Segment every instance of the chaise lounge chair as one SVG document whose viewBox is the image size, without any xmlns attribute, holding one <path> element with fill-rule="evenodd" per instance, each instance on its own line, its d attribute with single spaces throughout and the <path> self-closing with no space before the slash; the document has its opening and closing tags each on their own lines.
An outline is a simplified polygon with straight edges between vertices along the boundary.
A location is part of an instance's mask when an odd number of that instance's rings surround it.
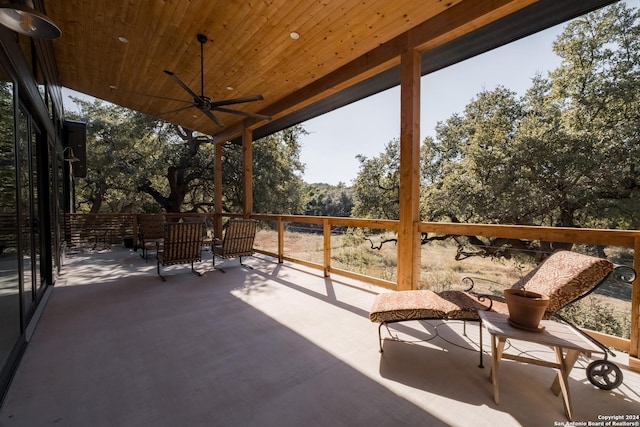
<svg viewBox="0 0 640 427">
<path fill-rule="evenodd" d="M 635 281 L 635 272 L 631 267 L 617 266 L 607 260 L 569 251 L 557 251 L 528 274 L 514 284 L 512 288 L 522 288 L 549 296 L 550 302 L 545 314 L 546 319 L 554 317 L 568 323 L 558 312 L 562 308 L 590 294 L 614 272 L 618 273 L 619 279 L 629 282 Z M 378 328 L 379 348 L 383 352 L 381 328 L 395 322 L 438 319 L 479 320 L 478 310 L 489 310 L 508 315 L 508 310 L 503 298 L 476 294 L 471 287 L 465 291 L 446 291 L 437 293 L 429 290 L 415 290 L 388 292 L 377 295 L 371 307 L 369 317 L 372 322 L 380 323 Z M 589 380 L 598 387 L 608 389 L 615 387 L 621 382 L 621 374 L 614 364 L 606 361 L 607 354 L 612 354 L 604 345 L 587 336 L 604 350 L 605 361 L 593 362 L 588 371 Z M 606 375 L 613 370 L 618 378 L 606 384 L 598 383 L 599 377 Z M 480 351 L 480 365 L 482 368 L 482 351 Z"/>
</svg>

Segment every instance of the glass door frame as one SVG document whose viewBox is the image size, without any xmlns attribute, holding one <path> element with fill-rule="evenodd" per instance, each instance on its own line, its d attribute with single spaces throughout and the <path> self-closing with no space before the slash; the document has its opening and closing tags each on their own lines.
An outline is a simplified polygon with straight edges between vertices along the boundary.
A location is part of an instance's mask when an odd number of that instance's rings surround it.
<svg viewBox="0 0 640 427">
<path fill-rule="evenodd" d="M 22 158 L 18 161 L 19 191 L 18 215 L 21 219 L 20 230 L 20 242 L 19 246 L 23 261 L 20 267 L 20 284 L 23 324 L 27 325 L 32 317 L 50 281 L 50 261 L 46 255 L 48 253 L 45 244 L 49 243 L 47 222 L 50 214 L 47 212 L 48 188 L 43 188 L 43 182 L 48 184 L 48 160 L 49 152 L 46 134 L 41 131 L 33 116 L 25 105 L 20 103 L 18 118 L 18 149 L 26 152 L 16 153 Z M 29 258 L 30 262 L 25 262 L 25 257 Z M 27 171 L 19 169 L 26 166 Z"/>
</svg>

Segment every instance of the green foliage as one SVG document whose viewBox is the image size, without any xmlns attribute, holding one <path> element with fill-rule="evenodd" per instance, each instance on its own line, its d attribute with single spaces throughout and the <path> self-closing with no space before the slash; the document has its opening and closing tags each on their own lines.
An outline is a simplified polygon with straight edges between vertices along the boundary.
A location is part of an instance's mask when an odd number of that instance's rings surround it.
<svg viewBox="0 0 640 427">
<path fill-rule="evenodd" d="M 480 93 L 465 109 L 464 116 L 455 115 L 444 123 L 438 123 L 436 140 L 424 140 L 424 151 L 427 155 L 421 164 L 432 181 L 423 185 L 422 204 L 427 220 L 445 219 L 468 222 L 490 222 L 523 223 L 528 213 L 522 202 L 529 194 L 527 183 L 519 177 L 519 170 L 512 160 L 518 148 L 512 143 L 523 113 L 514 93 L 504 88 L 500 87 L 493 91 Z"/>
<path fill-rule="evenodd" d="M 595 297 L 587 297 L 587 298 L 572 304 L 562 309 L 559 313 L 573 323 L 580 327 L 628 339 L 630 338 L 630 318 L 627 313 L 617 312 L 611 305 L 600 301 Z"/>
<path fill-rule="evenodd" d="M 305 215 L 322 216 L 349 217 L 353 208 L 353 192 L 350 188 L 346 188 L 342 182 L 338 185 L 334 186 L 327 184 L 308 184 L 306 187 L 306 204 L 304 212 Z"/>
<path fill-rule="evenodd" d="M 214 206 L 213 169 L 214 148 L 209 138 L 187 129 L 168 124 L 160 120 L 98 100 L 90 102 L 74 98 L 81 111 L 77 114 L 70 114 L 70 118 L 87 123 L 88 177 L 76 180 L 77 212 L 151 212 L 212 211 Z M 302 180 L 299 175 L 305 169 L 299 158 L 300 149 L 298 138 L 306 131 L 297 125 L 253 143 L 254 179 L 254 211 L 264 213 L 299 213 L 303 211 Z M 243 203 L 243 173 L 241 147 L 228 145 L 224 150 L 223 173 L 224 210 L 239 213 Z"/>
<path fill-rule="evenodd" d="M 162 207 L 156 203 L 150 202 L 146 202 L 142 204 L 141 209 L 141 213 L 150 213 L 148 214 L 157 213 L 161 213 L 162 211 Z"/>
<path fill-rule="evenodd" d="M 70 118 L 87 123 L 87 178 L 76 180 L 76 208 L 78 212 L 116 212 L 139 211 L 143 203 L 151 203 L 153 198 L 140 195 L 137 190 L 140 183 L 148 179 L 164 191 L 160 177 L 148 171 L 162 171 L 169 152 L 169 138 L 161 122 L 139 113 L 98 100 L 90 102 L 79 99 L 73 99 L 80 108 L 80 114 L 69 114 Z"/>
<path fill-rule="evenodd" d="M 356 156 L 360 164 L 360 169 L 353 186 L 354 194 L 354 202 L 353 215 L 357 217 L 391 219 L 399 219 L 399 140 L 395 139 L 386 144 L 384 151 L 378 157 L 368 158 L 362 155 Z"/>
<path fill-rule="evenodd" d="M 261 213 L 300 214 L 304 209 L 303 191 L 304 185 L 301 175 L 304 171 L 304 165 L 300 161 L 300 136 L 307 133 L 301 126 L 294 126 L 253 142 L 253 212 Z M 231 212 L 240 212 L 243 208 L 243 182 L 242 147 L 231 144 L 226 144 L 223 151 L 223 184 L 224 210 Z"/>
</svg>

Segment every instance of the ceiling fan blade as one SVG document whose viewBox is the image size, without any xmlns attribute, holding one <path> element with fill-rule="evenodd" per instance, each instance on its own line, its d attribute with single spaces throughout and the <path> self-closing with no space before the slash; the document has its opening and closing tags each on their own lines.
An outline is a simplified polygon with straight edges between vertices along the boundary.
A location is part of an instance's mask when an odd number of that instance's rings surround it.
<svg viewBox="0 0 640 427">
<path fill-rule="evenodd" d="M 224 100 L 219 101 L 211 102 L 211 106 L 214 107 L 242 103 L 248 102 L 259 101 L 264 99 L 262 95 L 255 95 L 251 96 Z"/>
<path fill-rule="evenodd" d="M 207 110 L 201 110 L 204 114 L 217 124 L 219 127 L 224 128 L 224 123 L 217 118 L 211 111 Z"/>
<path fill-rule="evenodd" d="M 253 113 L 234 110 L 229 109 L 220 107 L 215 107 L 214 110 L 227 113 L 243 115 L 247 117 L 263 120 L 271 120 L 271 117 L 269 116 Z"/>
<path fill-rule="evenodd" d="M 190 88 L 174 73 L 170 71 L 166 70 L 163 71 L 168 75 L 179 85 L 186 91 L 195 99 L 200 99 L 202 98 L 198 95 Z"/>
<path fill-rule="evenodd" d="M 113 88 L 114 91 L 127 94 L 136 95 L 154 98 L 160 99 L 177 102 L 186 103 L 192 104 L 193 102 L 192 101 L 188 101 L 172 98 L 161 96 L 150 94 L 140 92 L 117 88 Z"/>
<path fill-rule="evenodd" d="M 157 117 L 162 117 L 171 114 L 186 110 L 195 106 L 191 105 L 188 105 L 188 106 L 183 107 L 158 114 Z"/>
</svg>

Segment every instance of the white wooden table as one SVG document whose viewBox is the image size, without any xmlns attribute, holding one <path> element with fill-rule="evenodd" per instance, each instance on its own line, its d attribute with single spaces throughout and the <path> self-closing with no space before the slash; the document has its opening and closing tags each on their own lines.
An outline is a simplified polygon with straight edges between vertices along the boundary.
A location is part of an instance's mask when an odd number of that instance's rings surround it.
<svg viewBox="0 0 640 427">
<path fill-rule="evenodd" d="M 573 416 L 568 381 L 568 377 L 581 352 L 589 358 L 592 352 L 602 352 L 601 348 L 568 325 L 553 321 L 542 321 L 541 325 L 546 328 L 541 332 L 531 332 L 512 327 L 508 322 L 508 316 L 498 313 L 486 311 L 478 311 L 482 323 L 491 336 L 492 369 L 490 374 L 493 385 L 494 402 L 499 405 L 499 391 L 498 386 L 499 364 L 501 359 L 507 359 L 542 366 L 551 367 L 559 370 L 558 374 L 551 387 L 552 391 L 557 395 L 562 393 L 564 407 L 567 418 L 571 421 Z M 507 339 L 517 340 L 536 343 L 553 348 L 555 354 L 556 362 L 547 361 L 523 356 L 503 353 L 505 345 Z"/>
</svg>

